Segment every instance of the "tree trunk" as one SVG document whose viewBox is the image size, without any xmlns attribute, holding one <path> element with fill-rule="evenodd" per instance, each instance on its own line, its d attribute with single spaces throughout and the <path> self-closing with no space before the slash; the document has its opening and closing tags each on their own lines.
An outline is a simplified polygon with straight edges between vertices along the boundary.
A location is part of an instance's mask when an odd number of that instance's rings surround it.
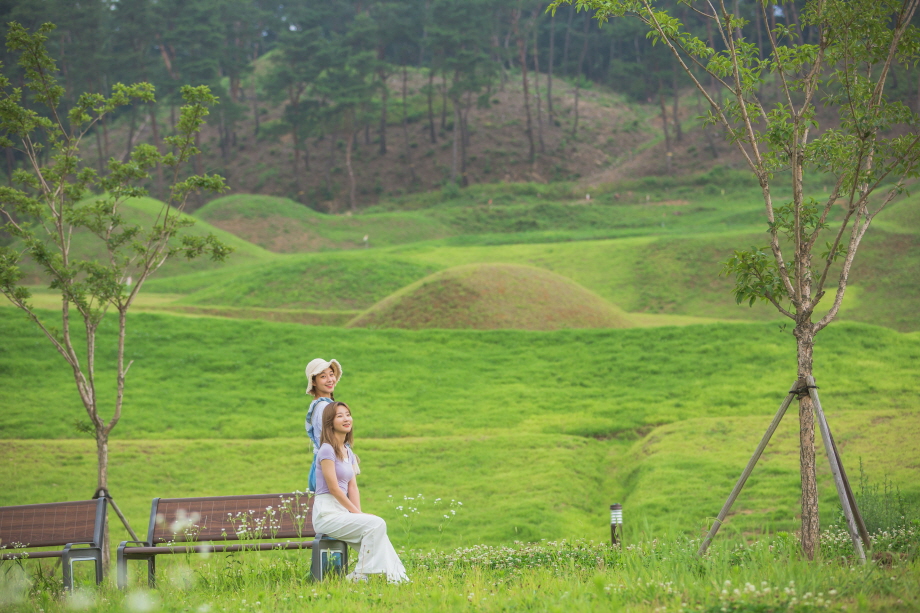
<svg viewBox="0 0 920 613">
<path fill-rule="evenodd" d="M 129 131 L 126 149 L 122 162 L 125 163 L 130 159 L 132 149 L 133 139 L 135 134 L 136 124 L 136 104 L 132 106 L 129 127 Z"/>
<path fill-rule="evenodd" d="M 583 34 L 584 40 L 578 63 L 576 76 L 575 107 L 573 130 L 573 137 L 577 137 L 579 116 L 580 83 L 583 64 L 587 50 L 588 32 L 589 21 L 587 12 L 585 13 Z"/>
<path fill-rule="evenodd" d="M 462 187 L 468 186 L 467 165 L 467 153 L 469 142 L 469 137 L 467 129 L 467 124 L 466 120 L 471 103 L 469 99 L 472 96 L 470 91 L 467 95 L 468 99 L 464 109 L 457 113 L 455 118 L 460 120 L 461 147 L 460 158 L 460 183 Z"/>
<path fill-rule="evenodd" d="M 801 43 L 804 39 L 801 22 L 799 18 L 798 11 L 794 0 L 791 0 L 789 4 L 791 8 L 791 15 L 792 23 L 796 26 L 795 30 L 799 40 Z M 787 23 L 789 22 L 787 19 Z"/>
<path fill-rule="evenodd" d="M 13 185 L 13 180 L 12 176 L 14 171 L 14 157 L 12 148 L 6 147 L 5 149 L 6 153 L 7 173 L 9 186 L 12 187 Z"/>
<path fill-rule="evenodd" d="M 515 31 L 517 42 L 521 67 L 524 102 L 526 121 L 526 128 L 525 132 L 527 137 L 529 146 L 528 157 L 529 162 L 533 164 L 535 160 L 535 149 L 529 97 L 527 69 L 527 44 L 524 36 Z M 516 31 L 518 26 L 516 17 L 514 25 Z"/>
<path fill-rule="evenodd" d="M 254 127 L 253 136 L 258 137 L 260 129 L 260 120 L 255 77 L 252 77 L 252 107 L 254 122 Z"/>
<path fill-rule="evenodd" d="M 668 126 L 668 122 L 665 103 L 661 83 L 659 80 L 659 97 L 662 121 L 666 147 L 666 170 L 669 174 L 671 172 L 672 150 L 672 146 Z"/>
<path fill-rule="evenodd" d="M 916 108 L 916 112 L 920 113 L 920 75 L 918 75 L 917 99 Z"/>
<path fill-rule="evenodd" d="M 552 84 L 554 64 L 555 30 L 555 13 L 551 13 L 550 42 L 548 64 L 547 87 L 547 108 L 549 125 L 553 125 L 553 116 L 554 112 L 552 98 Z"/>
<path fill-rule="evenodd" d="M 353 132 L 352 124 L 353 120 L 349 118 L 346 122 L 346 133 L 347 137 L 345 157 L 346 167 L 349 179 L 349 207 L 352 212 L 356 212 L 356 186 L 351 157 L 353 148 L 353 144 L 357 133 Z"/>
<path fill-rule="evenodd" d="M 806 394 L 799 399 L 800 440 L 800 459 L 802 506 L 800 538 L 803 550 L 808 559 L 813 560 L 819 545 L 819 531 L 818 498 L 816 478 L 816 460 L 814 418 L 814 408 L 810 397 Z M 797 325 L 794 331 L 797 343 L 798 380 L 804 385 L 805 377 L 812 374 L 812 366 L 814 335 L 813 325 L 809 322 Z"/>
<path fill-rule="evenodd" d="M 219 115 L 219 121 L 218 125 L 219 133 L 219 143 L 221 151 L 221 156 L 224 161 L 229 157 L 229 149 L 230 145 L 229 140 L 229 131 L 227 128 L 225 114 L 222 109 L 218 111 Z"/>
<path fill-rule="evenodd" d="M 433 104 L 434 82 L 434 68 L 429 69 L 428 92 L 428 110 L 429 126 L 430 140 L 432 144 L 437 143 L 436 133 L 434 125 Z"/>
<path fill-rule="evenodd" d="M 675 61 L 673 64 L 673 93 L 674 97 L 673 102 L 673 108 L 672 115 L 675 127 L 675 140 L 680 143 L 683 139 L 682 130 L 679 118 L 679 94 L 678 71 L 678 67 Z"/>
<path fill-rule="evenodd" d="M 201 154 L 194 156 L 194 166 L 196 174 L 200 176 L 204 174 L 202 158 Z M 201 146 L 200 139 L 200 132 L 195 132 L 195 147 L 200 150 Z"/>
<path fill-rule="evenodd" d="M 98 171 L 100 176 L 104 175 L 105 167 L 105 157 L 103 153 L 102 141 L 101 126 L 96 126 L 98 127 L 94 130 L 96 138 L 98 161 Z M 10 155 L 9 148 L 7 148 L 8 154 L 7 152 L 8 160 Z M 12 182 L 11 170 L 9 174 L 10 178 Z"/>
<path fill-rule="evenodd" d="M 107 479 L 108 471 L 108 433 L 107 428 L 96 425 L 96 432 L 97 456 L 97 494 L 103 489 L 108 491 Z M 111 565 L 109 524 L 107 512 L 103 532 L 102 561 L 103 575 L 105 576 Z"/>
<path fill-rule="evenodd" d="M 452 149 L 451 181 L 456 184 L 458 176 L 458 139 L 462 137 L 459 132 L 460 121 L 459 114 L 459 103 L 453 100 L 454 114 L 453 136 Z"/>
<path fill-rule="evenodd" d="M 103 154 L 106 161 L 109 159 L 110 155 L 109 139 L 108 135 L 107 120 L 107 116 L 104 116 L 101 121 L 102 126 L 103 138 Z"/>
<path fill-rule="evenodd" d="M 298 193 L 298 201 L 300 201 L 299 194 L 304 190 L 301 184 L 300 161 L 300 135 L 296 121 L 295 121 L 292 126 L 291 130 L 294 150 L 293 165 L 293 175 L 297 193 Z"/>
<path fill-rule="evenodd" d="M 441 130 L 446 130 L 447 96 L 447 84 L 446 75 L 442 73 L 442 78 L 441 95 L 442 99 L 441 118 Z"/>
<path fill-rule="evenodd" d="M 387 111 L 388 97 L 387 74 L 382 69 L 379 73 L 379 77 L 381 81 L 382 88 L 381 93 L 381 112 L 379 134 L 380 143 L 379 144 L 379 154 L 384 156 L 387 152 L 386 134 L 387 126 Z"/>
<path fill-rule="evenodd" d="M 563 56 L 562 60 L 563 66 L 563 75 L 569 75 L 568 64 L 568 58 L 572 23 L 575 13 L 575 7 L 569 7 L 569 17 L 567 21 L 565 37 L 564 36 Z"/>
<path fill-rule="evenodd" d="M 535 9 L 533 15 L 534 28 L 533 49 L 534 73 L 534 87 L 536 103 L 537 119 L 537 129 L 539 149 L 540 154 L 545 153 L 545 147 L 543 135 L 542 106 L 539 87 L 539 63 L 538 40 L 538 18 L 539 16 L 538 9 Z"/>
<path fill-rule="evenodd" d="M 149 112 L 150 116 L 153 140 L 153 144 L 157 151 L 162 154 L 160 147 L 160 140 L 157 121 L 156 118 L 156 109 L 154 105 L 149 105 Z M 157 197 L 161 199 L 165 198 L 164 189 L 164 177 L 162 164 L 158 163 L 156 167 L 156 185 Z"/>
<path fill-rule="evenodd" d="M 334 169 L 335 161 L 336 137 L 335 131 L 333 131 L 328 135 L 330 140 L 329 156 L 324 175 L 328 198 L 333 199 L 333 186 L 331 176 L 332 170 Z"/>
<path fill-rule="evenodd" d="M 736 41 L 740 41 L 743 35 L 740 27 L 737 27 L 732 31 Z M 739 0 L 734 0 L 734 15 L 738 18 L 740 18 L 740 5 Z"/>
<path fill-rule="evenodd" d="M 407 87 L 407 66 L 404 64 L 402 68 L 403 77 L 402 82 L 402 95 L 403 117 L 402 124 L 406 148 L 406 162 L 409 168 L 411 183 L 413 184 L 417 183 L 417 179 L 412 159 L 410 138 L 408 128 Z"/>
</svg>

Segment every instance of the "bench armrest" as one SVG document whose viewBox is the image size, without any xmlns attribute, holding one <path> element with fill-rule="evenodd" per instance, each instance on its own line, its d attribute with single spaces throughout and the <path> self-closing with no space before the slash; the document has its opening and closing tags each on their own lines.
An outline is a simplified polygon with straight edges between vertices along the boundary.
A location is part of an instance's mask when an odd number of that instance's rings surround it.
<svg viewBox="0 0 920 613">
<path fill-rule="evenodd" d="M 73 546 L 77 545 L 87 545 L 92 547 L 90 548 L 99 548 L 98 544 L 94 542 L 74 542 L 72 543 L 68 543 L 64 546 L 63 551 L 65 554 L 70 551 Z"/>
<path fill-rule="evenodd" d="M 118 547 L 120 549 L 126 548 L 130 544 L 134 544 L 146 546 L 152 546 L 146 541 L 137 541 L 130 540 L 126 541 L 121 541 Z"/>
</svg>

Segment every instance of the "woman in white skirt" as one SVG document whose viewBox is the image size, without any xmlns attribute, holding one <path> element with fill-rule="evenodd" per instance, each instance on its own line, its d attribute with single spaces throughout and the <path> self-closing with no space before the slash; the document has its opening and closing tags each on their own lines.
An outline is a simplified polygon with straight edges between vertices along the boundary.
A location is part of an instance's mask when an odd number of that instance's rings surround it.
<svg viewBox="0 0 920 613">
<path fill-rule="evenodd" d="M 315 495 L 313 505 L 313 526 L 315 531 L 345 542 L 358 551 L 359 558 L 354 571 L 347 576 L 351 581 L 366 581 L 369 574 L 385 574 L 390 583 L 400 583 L 408 580 L 405 570 L 387 535 L 385 521 L 378 516 L 362 513 L 356 477 L 357 459 L 350 448 L 353 440 L 352 419 L 349 407 L 344 402 L 333 402 L 324 409 L 321 436 L 321 445 L 316 457 L 320 469 L 317 473 Z"/>
</svg>

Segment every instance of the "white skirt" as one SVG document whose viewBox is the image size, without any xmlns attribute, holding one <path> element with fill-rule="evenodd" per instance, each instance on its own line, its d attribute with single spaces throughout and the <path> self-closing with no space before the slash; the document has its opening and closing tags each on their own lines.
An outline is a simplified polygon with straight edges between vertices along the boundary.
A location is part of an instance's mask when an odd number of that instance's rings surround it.
<svg viewBox="0 0 920 613">
<path fill-rule="evenodd" d="M 359 514 L 351 513 L 330 494 L 321 494 L 314 497 L 312 522 L 315 532 L 349 543 L 353 548 L 358 550 L 359 558 L 354 570 L 355 573 L 364 575 L 385 573 L 389 582 L 397 583 L 408 580 L 405 570 L 387 535 L 385 521 L 377 516 L 363 513 Z"/>
</svg>

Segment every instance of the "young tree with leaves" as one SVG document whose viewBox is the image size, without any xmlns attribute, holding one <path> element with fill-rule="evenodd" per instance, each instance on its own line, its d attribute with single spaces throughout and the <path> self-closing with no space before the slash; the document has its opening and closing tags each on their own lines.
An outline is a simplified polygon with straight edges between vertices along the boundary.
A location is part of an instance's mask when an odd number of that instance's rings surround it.
<svg viewBox="0 0 920 613">
<path fill-rule="evenodd" d="M 11 24 L 6 46 L 18 54 L 28 94 L 47 110 L 43 115 L 22 106 L 23 92 L 0 74 L 0 145 L 18 149 L 27 160 L 29 170 L 18 170 L 13 177 L 18 187 L 0 187 L 0 214 L 15 242 L 0 249 L 0 291 L 37 326 L 71 368 L 79 397 L 91 422 L 97 450 L 97 494 L 108 495 L 109 436 L 122 416 L 126 377 L 132 363 L 125 363 L 127 313 L 148 277 L 174 256 L 198 257 L 204 254 L 221 261 L 231 252 L 212 235 L 196 236 L 180 232 L 195 222 L 182 214 L 190 194 L 198 190 L 223 191 L 225 182 L 218 176 L 181 176 L 191 157 L 199 152 L 193 142 L 211 106 L 217 102 L 206 87 L 183 87 L 184 103 L 175 135 L 165 139 L 174 151 L 165 155 L 149 144 L 137 145 L 126 162 L 110 159 L 105 177 L 79 158 L 81 140 L 107 115 L 132 102 L 153 103 L 154 87 L 146 82 L 130 86 L 115 83 L 110 97 L 98 93 L 83 94 L 65 115 L 59 109 L 65 89 L 56 82 L 57 67 L 44 45 L 55 26 L 46 23 L 32 35 L 16 22 Z M 122 211 L 127 200 L 148 194 L 142 187 L 158 163 L 172 171 L 170 194 L 152 225 L 130 223 Z M 108 406 L 97 380 L 97 344 L 99 328 L 110 309 L 116 312 L 117 328 L 114 404 Z M 20 263 L 26 258 L 39 267 L 50 288 L 61 295 L 60 324 L 56 325 L 32 305 Z M 75 236 L 93 237 L 99 257 L 79 257 L 72 248 Z M 41 151 L 50 153 L 43 162 Z"/>
<path fill-rule="evenodd" d="M 895 66 L 915 64 L 920 58 L 920 35 L 912 23 L 920 0 L 807 0 L 794 25 L 777 25 L 766 33 L 768 48 L 764 53 L 742 35 L 746 22 L 723 0 L 684 3 L 716 31 L 721 47 L 716 50 L 653 0 L 574 0 L 578 9 L 593 9 L 599 21 L 630 15 L 642 21 L 653 41 L 666 47 L 710 105 L 707 122 L 720 125 L 741 154 L 760 185 L 768 227 L 765 247 L 736 252 L 724 269 L 736 278 L 735 296 L 738 302 L 768 301 L 792 323 L 797 346 L 797 374 L 800 385 L 812 374 L 814 337 L 837 317 L 860 243 L 874 218 L 905 188 L 905 181 L 918 175 L 920 135 L 917 130 L 918 115 L 902 103 L 888 99 L 885 88 Z M 806 555 L 813 558 L 819 543 L 813 404 L 807 394 L 799 402 L 802 503 L 801 544 Z M 778 84 L 781 98 L 772 104 L 763 98 L 760 86 L 770 77 Z M 708 73 L 721 89 L 717 95 L 698 80 L 694 67 Z M 791 200 L 777 202 L 774 194 L 781 183 L 791 188 Z M 771 3 L 758 2 L 762 23 L 770 23 Z M 834 182 L 829 194 L 818 193 L 827 180 Z M 836 115 L 822 127 L 821 117 Z M 573 0 L 555 0 L 553 7 Z"/>
</svg>

